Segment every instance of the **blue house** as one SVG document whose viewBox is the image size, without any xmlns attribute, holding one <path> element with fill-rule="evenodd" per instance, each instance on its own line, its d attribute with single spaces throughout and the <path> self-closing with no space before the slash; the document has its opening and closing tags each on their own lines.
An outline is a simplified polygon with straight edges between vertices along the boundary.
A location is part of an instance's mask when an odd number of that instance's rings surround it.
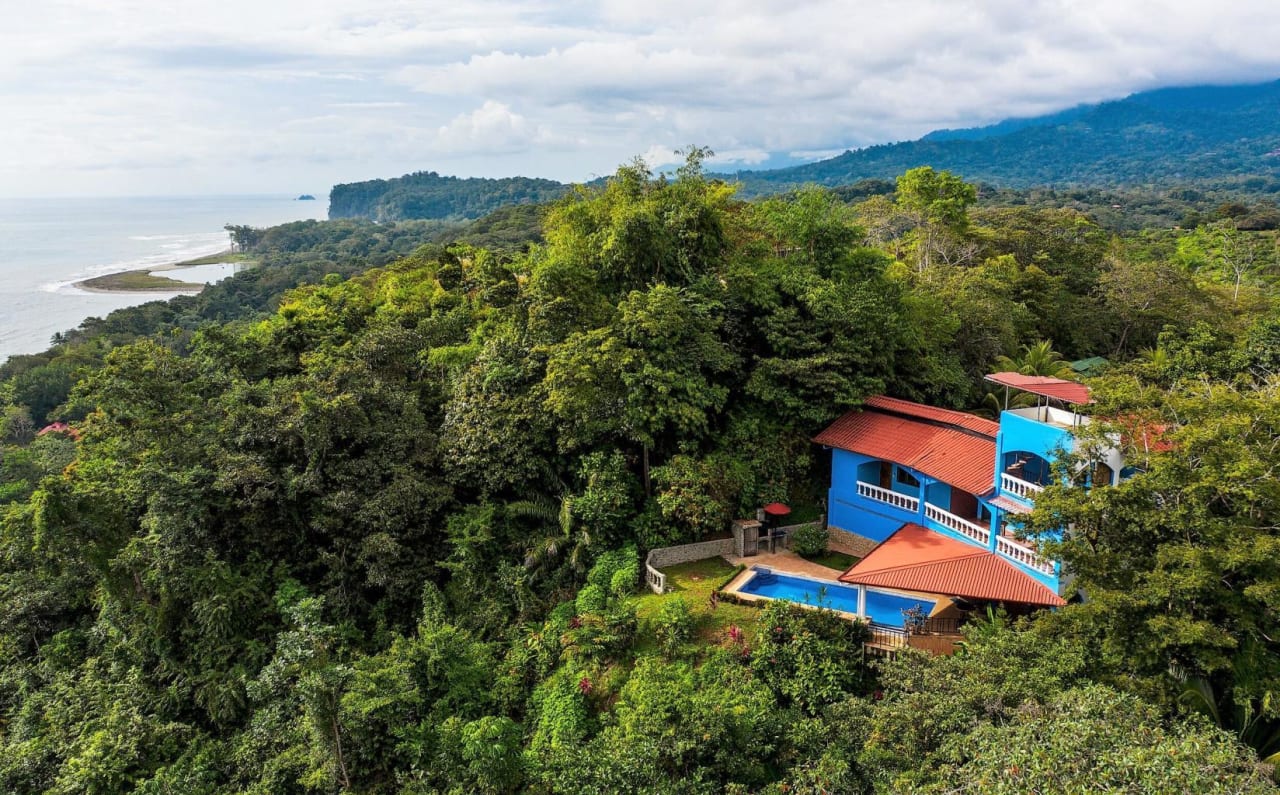
<svg viewBox="0 0 1280 795">
<path fill-rule="evenodd" d="M 840 578 L 845 582 L 936 593 L 976 600 L 1051 606 L 1062 604 L 1063 579 L 1060 562 L 1043 557 L 1034 542 L 1017 539 L 1018 516 L 1030 512 L 1037 494 L 1050 482 L 1052 464 L 1076 443 L 1075 433 L 1090 420 L 1074 410 L 1089 401 L 1088 388 L 1072 381 L 999 372 L 986 378 L 996 385 L 1036 395 L 1036 406 L 1003 410 L 998 422 L 963 413 L 882 396 L 867 399 L 863 409 L 845 414 L 814 439 L 832 451 L 832 473 L 828 501 L 828 521 L 834 533 L 846 534 L 846 546 L 864 552 L 866 557 Z M 1089 484 L 1112 484 L 1120 477 L 1123 465 L 1115 451 L 1104 451 L 1083 478 Z"/>
</svg>

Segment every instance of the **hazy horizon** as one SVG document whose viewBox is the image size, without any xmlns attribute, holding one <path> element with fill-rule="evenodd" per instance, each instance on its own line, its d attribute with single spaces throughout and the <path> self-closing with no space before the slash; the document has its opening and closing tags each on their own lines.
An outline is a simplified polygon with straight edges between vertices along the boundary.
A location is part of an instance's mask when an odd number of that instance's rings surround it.
<svg viewBox="0 0 1280 795">
<path fill-rule="evenodd" d="M 820 2 L 660 0 L 640 8 L 625 2 L 484 2 L 403 4 L 392 0 L 194 5 L 177 13 L 153 0 L 122 5 L 92 0 L 61 0 L 29 7 L 0 33 L 0 90 L 9 118 L 0 132 L 0 197 L 325 194 L 332 185 L 427 170 L 464 177 L 532 176 L 578 183 L 606 173 L 638 154 L 660 167 L 676 161 L 672 150 L 691 144 L 708 145 L 719 153 L 711 166 L 726 170 L 769 168 L 822 159 L 849 148 L 914 139 L 935 129 L 968 127 L 1050 112 L 1158 87 L 1262 82 L 1280 76 L 1280 6 L 1255 0 L 1220 7 L 1166 0 L 1137 9 L 1100 0 L 1015 2 Z"/>
</svg>

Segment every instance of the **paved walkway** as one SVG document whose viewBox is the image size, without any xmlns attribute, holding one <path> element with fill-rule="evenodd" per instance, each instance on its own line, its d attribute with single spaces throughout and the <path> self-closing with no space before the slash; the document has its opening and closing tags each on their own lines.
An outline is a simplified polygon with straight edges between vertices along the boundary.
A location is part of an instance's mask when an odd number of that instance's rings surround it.
<svg viewBox="0 0 1280 795">
<path fill-rule="evenodd" d="M 836 581 L 843 571 L 830 568 L 807 560 L 788 550 L 779 550 L 772 553 L 762 553 L 748 557 L 726 556 L 731 564 L 748 566 L 761 565 L 786 573 L 800 574 L 819 579 Z"/>
</svg>

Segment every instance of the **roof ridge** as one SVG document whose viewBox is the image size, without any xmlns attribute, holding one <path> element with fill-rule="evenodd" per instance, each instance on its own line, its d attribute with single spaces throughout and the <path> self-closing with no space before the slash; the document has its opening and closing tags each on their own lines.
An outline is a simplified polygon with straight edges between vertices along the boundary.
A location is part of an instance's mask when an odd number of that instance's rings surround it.
<svg viewBox="0 0 1280 795">
<path fill-rule="evenodd" d="M 898 564 L 881 568 L 877 568 L 867 572 L 868 575 L 896 571 L 900 571 L 944 564 L 955 561 L 995 554 L 989 550 L 974 548 L 965 554 L 959 554 L 954 556 L 911 563 Z"/>
<path fill-rule="evenodd" d="M 1004 600 L 1056 606 L 1066 603 L 1053 589 L 1000 555 L 908 521 L 837 579 L 843 583 L 956 595 L 972 598 Z M 917 554 L 929 554 L 925 549 L 917 547 L 925 537 L 944 544 L 940 555 L 921 561 L 910 560 Z M 878 555 L 894 562 L 890 565 L 859 571 L 860 566 L 874 565 Z M 896 562 L 905 556 L 908 562 Z"/>
<path fill-rule="evenodd" d="M 864 400 L 864 410 L 868 409 L 899 416 L 941 427 L 946 427 L 967 433 L 974 433 L 984 436 L 993 437 L 999 432 L 999 424 L 992 420 L 967 412 L 924 404 L 883 395 L 873 395 Z"/>
</svg>

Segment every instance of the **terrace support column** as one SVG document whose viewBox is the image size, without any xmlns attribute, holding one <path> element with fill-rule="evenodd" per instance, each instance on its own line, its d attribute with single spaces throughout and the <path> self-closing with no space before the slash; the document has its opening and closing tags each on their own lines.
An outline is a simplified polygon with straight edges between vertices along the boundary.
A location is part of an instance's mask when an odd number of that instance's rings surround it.
<svg viewBox="0 0 1280 795">
<path fill-rule="evenodd" d="M 858 588 L 857 613 L 860 618 L 866 620 L 866 586 L 861 584 Z"/>
<path fill-rule="evenodd" d="M 918 501 L 917 514 L 915 523 L 921 526 L 926 526 L 926 508 L 928 489 L 937 481 L 920 475 L 919 503 Z"/>
</svg>

